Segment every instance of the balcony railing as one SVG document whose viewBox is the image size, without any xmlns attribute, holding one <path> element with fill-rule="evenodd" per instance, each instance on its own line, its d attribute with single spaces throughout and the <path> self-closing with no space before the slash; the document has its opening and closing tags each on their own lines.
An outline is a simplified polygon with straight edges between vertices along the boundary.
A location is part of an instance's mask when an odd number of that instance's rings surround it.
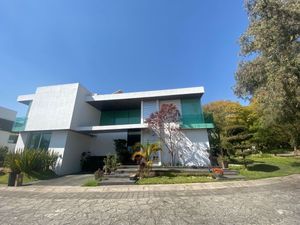
<svg viewBox="0 0 300 225">
<path fill-rule="evenodd" d="M 193 129 L 198 128 L 214 128 L 214 126 L 213 122 L 212 117 L 205 116 L 199 115 L 183 115 L 181 119 L 181 128 L 189 128 Z"/>
<path fill-rule="evenodd" d="M 14 132 L 20 132 L 25 130 L 26 123 L 27 121 L 27 117 L 17 117 L 14 123 L 12 130 Z"/>
</svg>

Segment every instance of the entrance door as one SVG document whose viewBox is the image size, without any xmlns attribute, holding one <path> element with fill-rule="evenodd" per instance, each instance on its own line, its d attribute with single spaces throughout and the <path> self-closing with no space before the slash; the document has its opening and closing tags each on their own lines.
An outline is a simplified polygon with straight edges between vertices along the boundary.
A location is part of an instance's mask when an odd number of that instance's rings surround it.
<svg viewBox="0 0 300 225">
<path fill-rule="evenodd" d="M 128 130 L 127 137 L 127 143 L 128 147 L 133 147 L 136 143 L 140 143 L 141 141 L 141 131 L 139 130 Z"/>
<path fill-rule="evenodd" d="M 131 156 L 134 152 L 133 146 L 137 143 L 140 143 L 141 141 L 141 131 L 139 130 L 128 130 L 127 135 L 127 142 L 128 150 L 130 153 Z M 129 163 L 131 164 L 135 164 L 135 162 L 131 160 L 128 161 L 133 163 Z"/>
</svg>

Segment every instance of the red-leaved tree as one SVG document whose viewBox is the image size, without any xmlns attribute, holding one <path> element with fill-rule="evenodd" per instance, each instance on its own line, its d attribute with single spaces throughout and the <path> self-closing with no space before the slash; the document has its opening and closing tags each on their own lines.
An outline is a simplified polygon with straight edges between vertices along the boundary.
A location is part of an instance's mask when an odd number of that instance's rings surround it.
<svg viewBox="0 0 300 225">
<path fill-rule="evenodd" d="M 171 165 L 174 166 L 175 164 L 176 156 L 178 156 L 178 149 L 179 151 L 178 145 L 181 140 L 180 129 L 179 131 L 180 125 L 180 113 L 175 104 L 163 104 L 158 112 L 152 113 L 146 121 L 150 129 L 157 135 L 161 142 L 165 145 L 169 152 L 171 157 Z"/>
</svg>

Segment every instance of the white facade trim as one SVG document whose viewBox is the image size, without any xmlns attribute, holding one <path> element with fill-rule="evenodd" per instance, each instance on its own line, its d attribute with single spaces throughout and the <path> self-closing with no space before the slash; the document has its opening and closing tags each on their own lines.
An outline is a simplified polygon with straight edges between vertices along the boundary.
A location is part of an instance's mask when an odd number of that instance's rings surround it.
<svg viewBox="0 0 300 225">
<path fill-rule="evenodd" d="M 195 94 L 195 95 L 199 94 L 200 95 L 204 93 L 204 88 L 202 87 L 194 87 L 190 88 L 170 89 L 153 91 L 135 92 L 128 93 L 112 94 L 108 94 L 98 95 L 96 94 L 92 96 L 88 96 L 85 100 L 89 102 L 96 101 L 103 101 L 114 100 L 135 99 L 158 98 L 161 97 L 169 97 L 181 95 L 191 95 Z"/>
<path fill-rule="evenodd" d="M 75 129 L 75 130 L 79 132 L 90 131 L 114 131 L 119 130 L 136 129 L 143 129 L 148 128 L 148 125 L 146 124 L 127 124 L 123 125 L 113 125 L 97 126 L 93 126 L 79 127 Z"/>
</svg>

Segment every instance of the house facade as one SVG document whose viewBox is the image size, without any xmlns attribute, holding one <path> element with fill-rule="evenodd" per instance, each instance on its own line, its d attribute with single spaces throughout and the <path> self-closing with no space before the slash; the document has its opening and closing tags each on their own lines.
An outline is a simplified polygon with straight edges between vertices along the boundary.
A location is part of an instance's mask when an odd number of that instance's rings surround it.
<svg viewBox="0 0 300 225">
<path fill-rule="evenodd" d="M 15 146 L 18 136 L 18 134 L 12 132 L 12 130 L 16 117 L 17 112 L 13 110 L 6 108 L 0 106 L 0 147 L 8 147 L 9 150 L 14 150 Z"/>
<path fill-rule="evenodd" d="M 14 130 L 20 132 L 18 140 L 16 145 L 16 149 L 30 148 L 42 148 L 52 150 L 59 154 L 59 159 L 56 168 L 56 173 L 60 175 L 74 173 L 80 171 L 80 161 L 82 152 L 90 152 L 91 155 L 98 156 L 104 156 L 108 154 L 115 153 L 114 139 L 125 139 L 130 147 L 138 142 L 143 143 L 150 143 L 157 142 L 158 138 L 153 132 L 149 130 L 145 120 L 149 117 L 151 113 L 158 111 L 162 104 L 171 103 L 175 104 L 180 112 L 182 119 L 180 128 L 184 137 L 190 147 L 190 152 L 194 161 L 197 160 L 197 153 L 207 153 L 209 145 L 207 129 L 212 128 L 212 124 L 205 122 L 201 107 L 201 98 L 204 93 L 203 87 L 199 87 L 152 91 L 126 93 L 118 92 L 111 94 L 98 94 L 92 93 L 77 83 L 52 86 L 39 87 L 34 94 L 18 96 L 18 102 L 28 105 L 28 110 L 26 118 L 18 118 Z M 170 163 L 170 156 L 165 148 L 163 151 L 157 155 L 155 163 L 159 165 Z M 194 165 L 191 160 L 189 165 Z"/>
</svg>

